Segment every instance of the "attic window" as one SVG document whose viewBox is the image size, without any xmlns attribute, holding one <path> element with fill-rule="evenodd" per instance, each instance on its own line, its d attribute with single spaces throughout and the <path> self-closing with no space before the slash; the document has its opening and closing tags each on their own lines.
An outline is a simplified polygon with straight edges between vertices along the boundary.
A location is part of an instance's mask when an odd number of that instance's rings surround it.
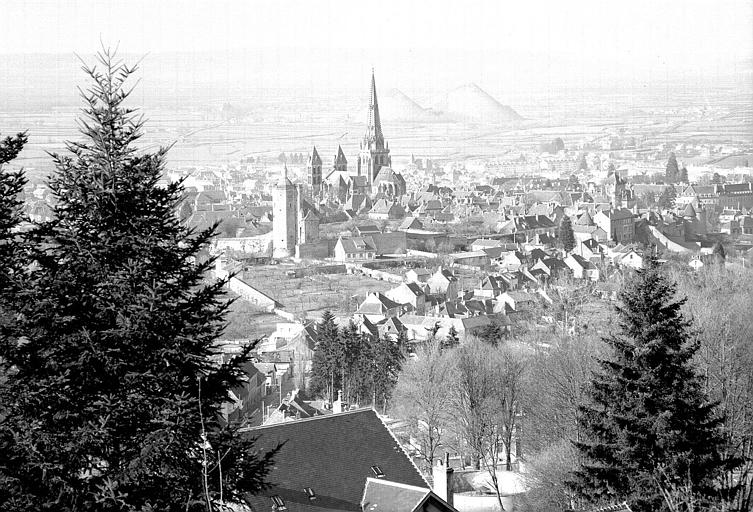
<svg viewBox="0 0 753 512">
<path fill-rule="evenodd" d="M 275 495 L 271 497 L 273 504 L 273 510 L 278 511 L 286 510 L 286 508 L 284 500 L 278 495 Z"/>
<path fill-rule="evenodd" d="M 372 468 L 371 469 L 377 478 L 384 478 L 385 476 L 383 472 L 379 466 L 375 465 L 370 467 Z"/>
<path fill-rule="evenodd" d="M 304 489 L 304 493 L 305 492 L 309 500 L 313 500 L 312 501 L 316 499 L 316 494 L 312 488 L 311 487 L 307 487 L 305 488 Z"/>
</svg>

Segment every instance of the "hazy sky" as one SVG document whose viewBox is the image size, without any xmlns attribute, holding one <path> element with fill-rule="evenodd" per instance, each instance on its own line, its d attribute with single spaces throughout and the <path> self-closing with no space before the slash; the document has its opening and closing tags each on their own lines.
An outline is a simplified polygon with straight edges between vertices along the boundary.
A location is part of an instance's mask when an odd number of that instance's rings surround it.
<svg viewBox="0 0 753 512">
<path fill-rule="evenodd" d="M 238 51 L 268 49 L 270 57 L 257 61 L 247 75 L 274 72 L 266 81 L 324 81 L 328 86 L 347 69 L 346 85 L 362 85 L 365 71 L 374 64 L 395 85 L 420 79 L 457 83 L 476 81 L 500 90 L 509 82 L 519 88 L 544 81 L 659 80 L 678 73 L 686 77 L 747 73 L 753 58 L 753 0 L 698 0 L 548 1 L 390 0 L 353 1 L 275 0 L 271 1 L 109 0 L 22 1 L 0 0 L 0 54 L 36 53 L 89 54 L 97 50 L 100 38 L 108 45 L 119 43 L 122 52 L 155 56 L 172 52 L 210 52 L 217 57 L 215 69 L 210 66 L 198 73 L 214 73 L 241 80 L 248 78 L 237 70 L 238 62 L 222 64 L 224 57 Z"/>
</svg>

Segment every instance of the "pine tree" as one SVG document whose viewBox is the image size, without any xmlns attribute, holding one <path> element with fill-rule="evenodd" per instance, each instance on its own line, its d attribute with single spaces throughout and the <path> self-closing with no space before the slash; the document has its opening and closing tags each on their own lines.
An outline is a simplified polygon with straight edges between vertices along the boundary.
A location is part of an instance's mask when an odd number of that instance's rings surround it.
<svg viewBox="0 0 753 512">
<path fill-rule="evenodd" d="M 388 336 L 380 337 L 371 337 L 371 353 L 372 373 L 371 377 L 374 402 L 374 408 L 380 408 L 386 412 L 388 402 L 396 385 L 405 357 L 405 345 L 406 341 L 404 332 L 394 340 Z"/>
<path fill-rule="evenodd" d="M 482 341 L 494 347 L 496 347 L 504 337 L 504 331 L 497 322 L 491 322 L 479 330 L 477 337 Z"/>
<path fill-rule="evenodd" d="M 13 137 L 7 137 L 0 141 L 0 290 L 10 298 L 13 285 L 13 280 L 10 275 L 17 272 L 22 264 L 19 259 L 20 247 L 16 240 L 15 230 L 23 220 L 22 211 L 22 203 L 20 196 L 24 186 L 27 182 L 23 171 L 7 172 L 3 170 L 3 165 L 16 158 L 28 140 L 25 133 L 20 133 Z"/>
<path fill-rule="evenodd" d="M 673 185 L 667 185 L 663 190 L 657 202 L 658 206 L 662 209 L 668 210 L 673 208 L 675 204 L 676 195 L 676 191 Z"/>
<path fill-rule="evenodd" d="M 684 166 L 680 169 L 679 174 L 678 182 L 682 183 L 689 183 L 689 177 L 687 168 Z"/>
<path fill-rule="evenodd" d="M 100 68 L 83 66 L 92 83 L 82 94 L 85 104 L 80 124 L 83 140 L 67 144 L 68 155 L 53 155 L 56 172 L 49 185 L 56 197 L 53 220 L 38 227 L 26 237 L 33 246 L 34 270 L 26 274 L 12 305 L 14 321 L 1 323 L 0 329 L 11 342 L 1 345 L 0 364 L 9 377 L 0 385 L 0 401 L 5 407 L 0 425 L 0 510 L 161 510 L 210 510 L 220 491 L 226 499 L 241 499 L 242 493 L 258 491 L 270 466 L 272 453 L 255 454 L 251 439 L 241 437 L 233 427 L 221 425 L 219 414 L 230 390 L 242 382 L 241 364 L 249 359 L 246 353 L 220 365 L 213 343 L 222 330 L 228 303 L 222 291 L 223 283 L 205 279 L 214 261 L 197 258 L 216 231 L 215 227 L 196 233 L 181 224 L 175 213 L 183 192 L 180 183 L 157 187 L 165 165 L 165 148 L 153 153 L 138 152 L 135 146 L 144 124 L 125 104 L 129 94 L 124 83 L 134 71 L 105 49 L 98 57 Z"/>
<path fill-rule="evenodd" d="M 580 423 L 585 439 L 575 444 L 581 455 L 581 466 L 574 473 L 571 487 L 587 501 L 600 502 L 627 500 L 635 512 L 662 510 L 662 501 L 656 479 L 667 479 L 671 484 L 690 485 L 697 495 L 709 498 L 714 494 L 713 484 L 723 465 L 720 454 L 723 441 L 719 428 L 720 419 L 715 417 L 713 404 L 708 402 L 702 390 L 701 378 L 694 368 L 692 360 L 700 344 L 690 336 L 691 326 L 680 311 L 685 299 L 675 299 L 676 285 L 663 275 L 653 260 L 648 259 L 645 265 L 620 293 L 621 305 L 617 307 L 619 325 L 617 333 L 604 340 L 613 350 L 613 357 L 600 361 L 600 368 L 592 377 L 588 391 L 590 402 L 580 407 Z"/>
<path fill-rule="evenodd" d="M 677 183 L 679 176 L 679 169 L 676 157 L 672 151 L 669 156 L 665 172 L 665 176 L 667 183 Z"/>
<path fill-rule="evenodd" d="M 371 346 L 366 336 L 361 333 L 357 325 L 351 320 L 339 333 L 339 342 L 342 352 L 342 358 L 340 364 L 341 379 L 343 395 L 348 403 L 358 404 L 363 400 L 372 398 L 369 375 L 371 371 Z"/>
<path fill-rule="evenodd" d="M 560 224 L 558 232 L 558 239 L 566 253 L 571 252 L 575 246 L 575 240 L 574 233 L 571 220 L 569 216 L 564 216 Z"/>
<path fill-rule="evenodd" d="M 26 134 L 21 133 L 13 137 L 7 137 L 0 142 L 0 359 L 4 351 L 3 347 L 12 342 L 15 343 L 1 327 L 6 323 L 12 321 L 12 305 L 15 301 L 21 276 L 28 263 L 25 259 L 20 236 L 15 232 L 24 219 L 22 211 L 22 201 L 20 196 L 27 181 L 23 171 L 8 172 L 3 169 L 4 165 L 16 158 L 27 141 Z M 0 360 L 0 383 L 5 378 L 4 369 Z M 3 418 L 3 402 L 0 401 L 0 418 Z M 3 483 L 0 479 L 0 489 Z"/>
<path fill-rule="evenodd" d="M 325 311 L 316 329 L 317 339 L 312 360 L 312 374 L 311 387 L 313 392 L 321 394 L 328 399 L 331 403 L 342 386 L 340 369 L 344 361 L 344 353 L 340 343 L 341 339 L 338 328 L 334 321 L 334 317 L 329 311 Z"/>
</svg>

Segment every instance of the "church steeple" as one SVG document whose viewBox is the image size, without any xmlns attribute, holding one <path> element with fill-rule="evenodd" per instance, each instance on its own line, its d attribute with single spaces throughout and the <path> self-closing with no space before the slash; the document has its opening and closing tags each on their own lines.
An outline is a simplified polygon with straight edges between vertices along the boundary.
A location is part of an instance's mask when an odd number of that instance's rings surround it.
<svg viewBox="0 0 753 512">
<path fill-rule="evenodd" d="M 318 195 L 321 187 L 322 179 L 322 161 L 315 146 L 312 151 L 312 152 L 307 161 L 307 183 L 311 194 Z"/>
<path fill-rule="evenodd" d="M 373 144 L 375 145 L 376 149 L 384 149 L 384 139 L 382 130 L 376 90 L 374 69 L 372 67 L 372 73 L 370 95 L 368 113 L 367 130 L 364 143 L 365 141 L 369 146 Z"/>
<path fill-rule="evenodd" d="M 382 167 L 389 167 L 391 164 L 391 158 L 389 155 L 389 147 L 386 143 L 383 135 L 376 90 L 374 71 L 372 67 L 371 85 L 368 112 L 367 127 L 366 132 L 360 146 L 360 152 L 357 163 L 358 175 L 366 175 L 368 185 L 371 186 Z"/>
</svg>

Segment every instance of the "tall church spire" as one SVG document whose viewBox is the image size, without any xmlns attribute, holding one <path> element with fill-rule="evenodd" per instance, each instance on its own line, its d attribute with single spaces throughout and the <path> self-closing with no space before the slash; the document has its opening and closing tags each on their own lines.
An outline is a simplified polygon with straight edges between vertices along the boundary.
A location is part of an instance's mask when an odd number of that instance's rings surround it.
<svg viewBox="0 0 753 512">
<path fill-rule="evenodd" d="M 391 164 L 391 158 L 389 155 L 389 146 L 385 142 L 382 130 L 381 122 L 377 98 L 374 71 L 372 67 L 372 73 L 370 95 L 368 111 L 367 129 L 361 144 L 361 150 L 358 159 L 358 176 L 365 175 L 369 186 L 372 185 L 379 172 L 382 167 L 389 167 Z"/>
<path fill-rule="evenodd" d="M 368 145 L 375 144 L 376 148 L 380 149 L 384 148 L 384 138 L 382 132 L 379 110 L 376 91 L 374 68 L 372 68 L 372 74 L 370 94 L 368 114 L 367 132 L 365 138 Z"/>
</svg>

